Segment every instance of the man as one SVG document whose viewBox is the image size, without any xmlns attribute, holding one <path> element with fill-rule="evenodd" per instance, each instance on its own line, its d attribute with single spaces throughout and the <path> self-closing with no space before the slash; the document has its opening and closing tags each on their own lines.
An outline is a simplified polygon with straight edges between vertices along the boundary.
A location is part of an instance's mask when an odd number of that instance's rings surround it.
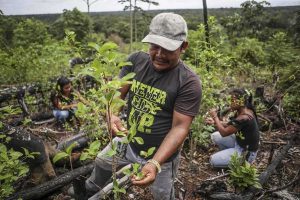
<svg viewBox="0 0 300 200">
<path fill-rule="evenodd" d="M 198 112 L 201 99 L 201 84 L 198 76 L 194 73 L 180 60 L 180 55 L 188 48 L 187 35 L 187 26 L 185 20 L 179 15 L 171 13 L 161 13 L 154 17 L 150 25 L 150 33 L 144 38 L 142 42 L 149 43 L 149 53 L 139 52 L 133 54 L 128 58 L 132 65 L 123 68 L 119 76 L 122 77 L 131 72 L 136 73 L 131 85 L 124 86 L 121 90 L 121 98 L 125 98 L 128 93 L 128 117 L 127 122 L 128 128 L 135 128 L 136 136 L 143 138 L 144 144 L 141 145 L 136 142 L 130 142 L 128 146 L 121 145 L 119 137 L 113 140 L 118 144 L 118 150 L 121 154 L 117 156 L 117 162 L 119 167 L 125 166 L 129 163 L 141 163 L 143 178 L 132 177 L 132 183 L 138 186 L 145 187 L 151 184 L 150 188 L 153 195 L 154 199 L 174 199 L 174 190 L 173 183 L 177 172 L 179 160 L 179 151 L 189 131 L 190 126 L 194 117 Z M 111 166 L 112 158 L 107 157 L 106 152 L 111 148 L 108 146 L 96 157 L 96 166 L 91 176 L 86 183 L 87 190 L 96 192 L 99 188 L 103 187 L 105 183 L 111 176 Z M 112 122 L 112 128 L 114 132 L 123 131 L 127 130 L 122 125 L 120 118 L 115 115 L 111 116 Z M 155 147 L 155 153 L 146 158 L 140 155 L 141 150 L 147 152 L 150 147 Z"/>
</svg>

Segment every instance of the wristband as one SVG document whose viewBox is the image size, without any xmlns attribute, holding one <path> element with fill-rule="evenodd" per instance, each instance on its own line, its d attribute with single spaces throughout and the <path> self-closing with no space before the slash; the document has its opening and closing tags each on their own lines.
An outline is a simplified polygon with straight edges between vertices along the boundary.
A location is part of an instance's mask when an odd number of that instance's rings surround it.
<svg viewBox="0 0 300 200">
<path fill-rule="evenodd" d="M 151 159 L 147 161 L 147 163 L 151 163 L 155 165 L 158 171 L 159 174 L 161 171 L 161 166 L 156 160 L 152 159 Z"/>
</svg>

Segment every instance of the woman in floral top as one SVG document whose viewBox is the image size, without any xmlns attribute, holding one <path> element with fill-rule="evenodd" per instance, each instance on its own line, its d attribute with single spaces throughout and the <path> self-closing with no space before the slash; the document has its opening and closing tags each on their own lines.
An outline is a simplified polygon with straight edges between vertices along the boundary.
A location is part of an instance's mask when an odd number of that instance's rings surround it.
<svg viewBox="0 0 300 200">
<path fill-rule="evenodd" d="M 259 145 L 259 130 L 256 113 L 254 108 L 252 104 L 252 95 L 244 89 L 234 89 L 231 93 L 231 106 L 230 104 L 231 111 L 235 112 L 235 117 L 231 118 L 227 124 L 223 124 L 217 115 L 216 109 L 211 109 L 209 113 L 211 117 L 205 121 L 209 124 L 214 124 L 218 132 L 214 132 L 211 136 L 213 142 L 218 145 L 221 150 L 210 157 L 210 162 L 213 167 L 220 168 L 224 168 L 228 166 L 230 159 L 234 152 L 237 152 L 240 156 L 244 151 L 246 155 L 246 159 L 249 163 L 253 163 L 256 157 Z"/>
</svg>

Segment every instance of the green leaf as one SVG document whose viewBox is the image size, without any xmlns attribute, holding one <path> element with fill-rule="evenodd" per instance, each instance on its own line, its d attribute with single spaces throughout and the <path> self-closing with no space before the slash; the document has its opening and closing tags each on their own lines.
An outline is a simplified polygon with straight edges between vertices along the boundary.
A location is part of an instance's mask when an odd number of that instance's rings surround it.
<svg viewBox="0 0 300 200">
<path fill-rule="evenodd" d="M 257 188 L 262 188 L 262 185 L 258 182 L 253 185 L 253 186 Z"/>
<path fill-rule="evenodd" d="M 12 153 L 10 154 L 13 159 L 17 159 L 23 155 L 22 153 L 16 151 L 12 151 L 14 152 L 10 152 Z"/>
<path fill-rule="evenodd" d="M 5 145 L 0 143 L 0 152 L 6 152 L 7 150 L 6 146 Z"/>
<path fill-rule="evenodd" d="M 21 169 L 19 172 L 18 176 L 20 177 L 28 173 L 29 172 L 29 168 L 26 167 L 26 168 Z"/>
<path fill-rule="evenodd" d="M 107 152 L 107 154 L 110 158 L 111 157 L 115 155 L 116 155 L 117 152 L 115 150 L 111 149 Z"/>
<path fill-rule="evenodd" d="M 2 174 L 4 175 L 0 175 L 0 180 L 4 180 L 9 178 L 12 177 L 12 174 Z"/>
<path fill-rule="evenodd" d="M 108 103 L 108 101 L 103 95 L 100 99 L 101 102 L 105 105 L 109 104 Z"/>
<path fill-rule="evenodd" d="M 71 145 L 66 148 L 65 152 L 69 155 L 71 155 L 72 151 L 75 147 L 79 145 L 78 142 L 73 142 Z"/>
<path fill-rule="evenodd" d="M 101 145 L 99 140 L 96 140 L 90 144 L 90 149 L 94 151 L 100 150 L 99 149 Z"/>
<path fill-rule="evenodd" d="M 130 62 L 121 62 L 119 63 L 118 63 L 117 67 L 120 67 L 118 68 L 125 66 L 130 66 L 133 64 Z"/>
<path fill-rule="evenodd" d="M 26 148 L 22 147 L 20 147 L 24 150 L 25 156 L 28 156 L 29 154 L 29 152 Z"/>
<path fill-rule="evenodd" d="M 83 152 L 80 157 L 80 160 L 83 161 L 87 159 L 88 159 L 89 155 L 87 154 L 89 153 Z"/>
<path fill-rule="evenodd" d="M 119 131 L 115 134 L 120 137 L 125 137 L 126 136 L 126 132 L 122 131 Z"/>
<path fill-rule="evenodd" d="M 89 42 L 88 45 L 88 46 L 93 48 L 98 52 L 100 48 L 101 47 L 97 44 L 93 42 Z"/>
<path fill-rule="evenodd" d="M 133 72 L 129 73 L 125 76 L 121 78 L 123 79 L 120 80 L 125 81 L 132 80 L 136 74 Z"/>
<path fill-rule="evenodd" d="M 118 192 L 125 194 L 126 194 L 126 192 L 125 188 L 120 188 L 119 187 Z"/>
<path fill-rule="evenodd" d="M 148 156 L 147 152 L 143 151 L 140 151 L 140 155 L 146 158 L 147 156 L 148 158 Z"/>
<path fill-rule="evenodd" d="M 134 137 L 134 139 L 137 143 L 141 145 L 144 144 L 144 140 L 140 137 Z"/>
<path fill-rule="evenodd" d="M 123 170 L 123 173 L 126 175 L 131 175 L 131 172 L 129 168 L 125 168 L 127 169 Z"/>
<path fill-rule="evenodd" d="M 103 44 L 100 48 L 98 52 L 102 54 L 106 53 L 107 51 L 117 49 L 118 47 L 115 43 L 111 42 L 106 42 L 108 43 Z"/>
<path fill-rule="evenodd" d="M 152 155 L 154 152 L 156 148 L 157 147 L 153 147 L 149 148 L 147 152 L 148 156 Z"/>
<path fill-rule="evenodd" d="M 132 166 L 134 174 L 135 173 L 137 173 L 141 165 L 139 163 L 134 163 Z"/>
<path fill-rule="evenodd" d="M 60 160 L 69 156 L 67 153 L 63 152 L 60 152 L 56 154 L 53 159 L 53 163 L 55 163 Z"/>
</svg>

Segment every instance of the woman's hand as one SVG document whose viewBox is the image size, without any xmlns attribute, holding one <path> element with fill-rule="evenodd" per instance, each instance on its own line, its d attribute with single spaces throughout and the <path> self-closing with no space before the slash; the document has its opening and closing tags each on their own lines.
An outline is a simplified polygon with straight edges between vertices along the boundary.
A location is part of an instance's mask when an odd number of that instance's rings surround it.
<svg viewBox="0 0 300 200">
<path fill-rule="evenodd" d="M 157 169 L 155 165 L 151 163 L 146 163 L 142 169 L 141 172 L 143 175 L 142 179 L 136 176 L 133 176 L 131 179 L 133 185 L 137 185 L 138 186 L 143 187 L 143 188 L 148 186 L 154 182 L 157 174 Z"/>
<path fill-rule="evenodd" d="M 205 119 L 205 123 L 209 125 L 214 125 L 215 123 L 213 119 L 214 118 L 209 117 Z"/>
<path fill-rule="evenodd" d="M 121 119 L 117 116 L 112 114 L 111 117 L 110 122 L 111 120 L 111 124 L 112 134 L 115 135 L 119 132 L 123 132 L 127 133 L 127 129 L 123 126 Z"/>
<path fill-rule="evenodd" d="M 217 109 L 214 108 L 210 110 L 209 113 L 212 118 L 213 119 L 217 117 Z"/>
</svg>

